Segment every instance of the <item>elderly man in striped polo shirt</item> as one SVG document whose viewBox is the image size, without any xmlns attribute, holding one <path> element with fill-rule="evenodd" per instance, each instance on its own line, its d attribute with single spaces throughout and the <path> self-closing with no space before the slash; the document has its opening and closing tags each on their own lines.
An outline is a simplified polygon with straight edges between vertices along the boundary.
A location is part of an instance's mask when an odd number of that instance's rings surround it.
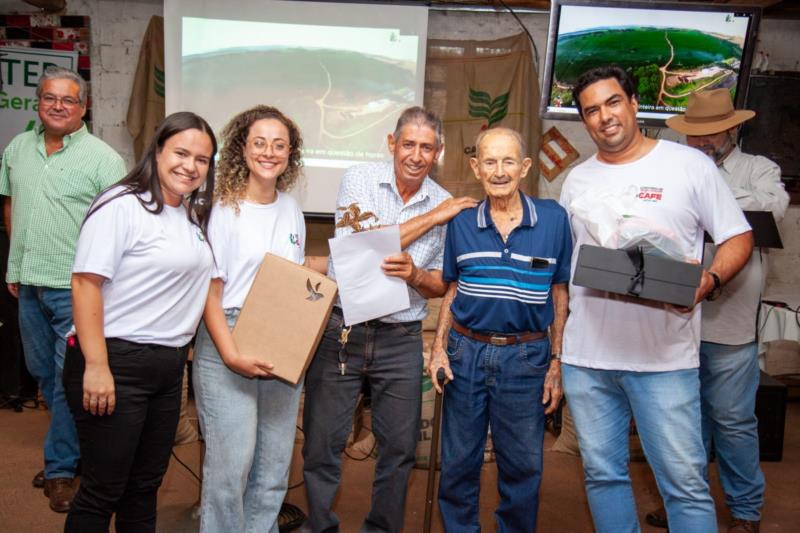
<svg viewBox="0 0 800 533">
<path fill-rule="evenodd" d="M 43 125 L 15 137 L 4 150 L 0 172 L 0 194 L 7 196 L 4 208 L 4 221 L 11 240 L 6 280 L 9 292 L 19 299 L 19 322 L 27 368 L 36 379 L 50 411 L 51 420 L 44 444 L 44 470 L 34 477 L 33 484 L 44 489 L 52 510 L 67 513 L 76 488 L 73 484 L 79 457 L 79 446 L 74 423 L 65 401 L 61 378 L 65 347 L 65 336 L 72 324 L 70 278 L 79 228 L 90 203 L 100 191 L 122 178 L 125 172 L 124 161 L 109 145 L 89 133 L 82 119 L 86 112 L 86 83 L 77 73 L 66 69 L 52 66 L 46 69 L 37 88 L 38 114 Z"/>
<path fill-rule="evenodd" d="M 531 166 L 521 136 L 511 129 L 499 128 L 482 131 L 476 140 L 477 154 L 470 162 L 476 177 L 483 185 L 487 198 L 475 208 L 464 210 L 448 223 L 442 277 L 450 284 L 442 305 L 429 370 L 437 390 L 441 390 L 435 374 L 443 367 L 448 385 L 444 403 L 441 477 L 439 491 L 439 507 L 446 531 L 480 531 L 479 504 L 480 473 L 487 430 L 490 425 L 496 454 L 501 502 L 496 514 L 499 531 L 535 532 L 541 479 L 544 416 L 555 410 L 561 398 L 560 361 L 561 338 L 566 319 L 572 243 L 566 211 L 554 201 L 532 198 L 520 192 L 519 185 Z"/>
</svg>

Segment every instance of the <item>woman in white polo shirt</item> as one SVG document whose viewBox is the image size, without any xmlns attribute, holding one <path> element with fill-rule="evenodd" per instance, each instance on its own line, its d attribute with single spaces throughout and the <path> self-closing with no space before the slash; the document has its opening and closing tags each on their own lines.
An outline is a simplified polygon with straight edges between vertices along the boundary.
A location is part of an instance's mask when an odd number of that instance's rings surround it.
<svg viewBox="0 0 800 533">
<path fill-rule="evenodd" d="M 82 469 L 81 484 L 65 523 L 65 532 L 108 532 L 111 515 L 116 512 L 115 527 L 118 532 L 155 532 L 157 491 L 167 467 L 179 416 L 182 377 L 188 349 L 203 311 L 214 261 L 206 234 L 217 144 L 209 124 L 192 112 L 170 114 L 160 125 L 144 157 L 124 179 L 97 197 L 83 224 L 77 246 L 72 281 L 74 323 L 78 335 L 68 338 L 63 377 L 67 400 L 76 423 L 81 449 Z M 208 177 L 208 188 L 200 190 Z"/>
<path fill-rule="evenodd" d="M 305 226 L 302 213 L 294 199 L 286 193 L 300 175 L 302 139 L 298 127 L 277 109 L 261 105 L 245 111 L 233 118 L 222 132 L 223 146 L 218 167 L 214 213 L 208 226 L 217 264 L 197 339 L 193 364 L 194 387 L 200 422 L 206 445 L 201 503 L 201 532 L 278 532 L 277 519 L 286 490 L 294 440 L 296 419 L 302 383 L 295 385 L 270 377 L 271 365 L 238 350 L 230 330 L 233 326 L 265 254 L 269 252 L 299 264 L 304 263 Z"/>
</svg>

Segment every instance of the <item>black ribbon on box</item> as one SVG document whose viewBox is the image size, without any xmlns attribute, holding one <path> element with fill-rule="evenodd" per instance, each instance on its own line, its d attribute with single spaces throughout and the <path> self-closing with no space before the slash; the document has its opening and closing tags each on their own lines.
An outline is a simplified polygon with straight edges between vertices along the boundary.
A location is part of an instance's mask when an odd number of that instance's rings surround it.
<svg viewBox="0 0 800 533">
<path fill-rule="evenodd" d="M 642 246 L 637 246 L 626 249 L 628 257 L 636 270 L 634 275 L 631 280 L 627 290 L 627 293 L 633 296 L 639 296 L 643 288 L 645 275 L 644 268 L 644 256 Z"/>
<path fill-rule="evenodd" d="M 696 289 L 699 285 L 702 272 L 702 265 L 683 262 L 648 253 L 640 246 L 633 246 L 626 250 L 618 250 L 589 245 L 581 245 L 579 249 L 577 263 L 572 282 L 574 285 L 686 307 L 693 305 Z"/>
</svg>

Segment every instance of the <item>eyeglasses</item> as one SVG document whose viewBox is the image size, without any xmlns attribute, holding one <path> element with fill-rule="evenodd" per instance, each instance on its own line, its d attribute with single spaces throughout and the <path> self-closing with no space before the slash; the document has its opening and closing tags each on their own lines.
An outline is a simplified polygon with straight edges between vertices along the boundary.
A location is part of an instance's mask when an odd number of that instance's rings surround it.
<svg viewBox="0 0 800 533">
<path fill-rule="evenodd" d="M 70 96 L 59 97 L 48 93 L 41 96 L 40 98 L 41 102 L 47 106 L 53 106 L 59 101 L 63 107 L 71 108 L 78 105 L 82 102 L 78 99 L 74 98 Z"/>
<path fill-rule="evenodd" d="M 271 143 L 262 138 L 258 137 L 247 141 L 247 145 L 252 153 L 256 155 L 260 155 L 266 152 L 268 147 L 270 148 L 275 155 L 282 156 L 287 156 L 291 151 L 291 145 L 283 140 L 277 139 L 272 142 Z"/>
</svg>

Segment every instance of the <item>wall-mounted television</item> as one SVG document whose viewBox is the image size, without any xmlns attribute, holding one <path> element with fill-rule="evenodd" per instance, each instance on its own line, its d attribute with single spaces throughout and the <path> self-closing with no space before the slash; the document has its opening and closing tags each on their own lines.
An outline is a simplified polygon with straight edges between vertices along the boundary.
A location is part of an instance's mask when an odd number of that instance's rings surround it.
<svg viewBox="0 0 800 533">
<path fill-rule="evenodd" d="M 684 112 L 688 95 L 697 90 L 728 88 L 738 108 L 745 102 L 749 74 L 760 18 L 760 8 L 727 4 L 699 4 L 684 2 L 664 2 L 552 0 L 549 33 L 540 112 L 543 118 L 580 120 L 570 91 L 580 74 L 592 67 L 613 63 L 622 66 L 636 78 L 639 105 L 638 120 L 643 126 L 663 126 L 667 118 Z"/>
</svg>

